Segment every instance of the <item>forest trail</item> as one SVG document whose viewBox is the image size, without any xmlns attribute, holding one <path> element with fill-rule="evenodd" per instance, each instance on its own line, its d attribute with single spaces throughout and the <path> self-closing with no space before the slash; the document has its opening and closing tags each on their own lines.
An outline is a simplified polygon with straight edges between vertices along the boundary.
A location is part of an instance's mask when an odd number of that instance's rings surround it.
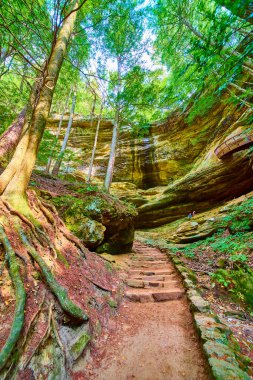
<svg viewBox="0 0 253 380">
<path fill-rule="evenodd" d="M 206 362 L 203 356 L 199 341 L 193 326 L 192 318 L 180 279 L 173 266 L 159 249 L 148 247 L 136 241 L 134 248 L 134 253 L 126 259 L 128 263 L 128 270 L 125 274 L 125 281 L 127 285 L 125 292 L 125 297 L 115 317 L 110 320 L 107 330 L 103 332 L 98 342 L 92 347 L 91 354 L 86 367 L 85 377 L 78 377 L 79 380 L 128 380 L 132 379 L 141 380 L 205 380 L 209 379 Z"/>
</svg>

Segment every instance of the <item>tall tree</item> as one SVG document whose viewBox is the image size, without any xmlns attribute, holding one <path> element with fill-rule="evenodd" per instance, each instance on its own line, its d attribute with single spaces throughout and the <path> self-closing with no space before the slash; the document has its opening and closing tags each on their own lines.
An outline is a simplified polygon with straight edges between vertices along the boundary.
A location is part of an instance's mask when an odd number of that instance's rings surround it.
<svg viewBox="0 0 253 380">
<path fill-rule="evenodd" d="M 91 159 L 88 172 L 87 179 L 87 183 L 89 183 L 91 181 L 93 168 L 94 164 L 95 157 L 97 145 L 98 138 L 99 134 L 100 126 L 104 104 L 104 100 L 102 98 L 99 114 L 97 120 L 96 126 L 96 130 L 94 140 L 92 151 Z"/>
<path fill-rule="evenodd" d="M 121 98 L 121 93 L 123 86 L 123 77 L 137 61 L 141 54 L 140 45 L 143 33 L 142 20 L 142 13 L 138 10 L 137 6 L 140 2 L 136 0 L 130 2 L 126 2 L 122 0 L 117 0 L 108 4 L 106 11 L 108 15 L 99 26 L 99 28 L 95 33 L 100 42 L 100 49 L 116 69 L 110 78 L 111 88 L 111 95 L 109 101 L 112 106 L 113 103 L 114 122 L 109 160 L 104 185 L 105 189 L 109 191 L 113 176 L 118 134 L 121 122 L 122 105 Z"/>
<path fill-rule="evenodd" d="M 30 95 L 20 139 L 12 159 L 0 177 L 0 206 L 1 210 L 0 225 L 0 240 L 3 245 L 8 263 L 8 267 L 15 291 L 16 301 L 16 306 L 11 329 L 5 343 L 0 352 L 0 371 L 5 366 L 20 336 L 24 321 L 26 298 L 26 292 L 20 271 L 20 266 L 16 256 L 16 252 L 26 252 L 33 261 L 27 267 L 27 271 L 34 260 L 38 265 L 51 290 L 57 298 L 62 308 L 73 317 L 83 321 L 87 320 L 85 312 L 70 299 L 65 288 L 59 284 L 43 258 L 42 252 L 48 249 L 57 256 L 54 244 L 47 235 L 51 224 L 55 229 L 57 217 L 53 217 L 52 212 L 31 193 L 26 192 L 35 162 L 38 149 L 46 124 L 46 120 L 51 106 L 54 90 L 63 61 L 74 27 L 78 11 L 86 1 L 73 0 L 65 3 L 62 9 L 57 8 L 57 15 L 54 19 L 56 26 L 51 40 L 50 53 L 43 65 L 38 68 L 40 75 Z M 58 234 L 63 234 L 78 245 L 79 243 L 58 223 Z M 40 209 L 42 214 L 47 217 L 43 222 L 38 219 L 35 209 Z M 20 254 L 27 264 L 29 259 L 26 259 Z M 7 30 L 12 34 L 8 23 Z M 27 12 L 31 12 L 28 7 Z"/>
<path fill-rule="evenodd" d="M 72 104 L 69 119 L 63 142 L 58 156 L 55 162 L 52 172 L 53 175 L 57 176 L 59 172 L 60 168 L 66 149 L 69 138 L 73 120 L 74 116 L 76 101 L 76 86 L 75 86 L 73 91 Z"/>
<path fill-rule="evenodd" d="M 63 120 L 64 116 L 68 109 L 69 101 L 69 99 L 71 95 L 71 90 L 68 95 L 62 111 L 60 118 L 56 135 L 55 141 L 50 151 L 46 168 L 46 172 L 49 173 L 55 149 L 58 142 L 62 127 Z"/>
</svg>

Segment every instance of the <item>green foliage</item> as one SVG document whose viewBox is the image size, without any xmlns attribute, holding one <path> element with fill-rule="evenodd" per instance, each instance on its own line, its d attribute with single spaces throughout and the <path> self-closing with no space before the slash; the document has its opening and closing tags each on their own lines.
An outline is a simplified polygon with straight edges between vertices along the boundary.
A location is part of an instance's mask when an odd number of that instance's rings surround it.
<svg viewBox="0 0 253 380">
<path fill-rule="evenodd" d="M 245 201 L 238 205 L 233 206 L 229 211 L 228 215 L 223 218 L 223 225 L 226 226 L 228 225 L 232 233 L 234 233 L 240 231 L 249 231 L 252 229 L 253 223 L 253 196 Z"/>
<path fill-rule="evenodd" d="M 217 95 L 215 94 L 208 94 L 206 95 L 204 94 L 196 100 L 191 108 L 189 113 L 186 119 L 186 122 L 190 123 L 197 117 L 206 115 L 208 112 L 214 105 L 217 101 Z"/>
<path fill-rule="evenodd" d="M 230 285 L 231 281 L 229 278 L 229 272 L 227 270 L 223 269 L 220 269 L 215 272 L 216 273 L 211 273 L 210 276 L 213 281 L 216 282 L 221 285 L 225 287 L 228 287 Z"/>
<path fill-rule="evenodd" d="M 253 310 L 253 299 L 252 295 L 253 289 L 253 272 L 250 268 L 246 267 L 238 267 L 237 270 L 225 269 L 219 269 L 214 273 L 210 274 L 211 277 L 214 284 L 217 283 L 228 289 L 233 295 L 236 298 L 244 302 Z"/>
<path fill-rule="evenodd" d="M 0 82 L 0 92 L 1 96 L 0 99 L 0 134 L 4 132 L 4 131 L 11 123 L 16 117 L 22 109 L 27 101 L 28 95 L 28 90 L 26 86 L 22 93 L 20 90 L 21 79 L 19 76 L 11 73 L 4 75 Z"/>
<path fill-rule="evenodd" d="M 194 104 L 188 117 L 190 122 L 196 117 L 208 111 L 214 103 L 216 98 L 226 89 L 232 90 L 230 86 L 243 70 L 243 60 L 252 53 L 252 45 L 250 41 L 246 42 L 244 31 L 250 31 L 250 24 L 220 6 L 214 1 L 194 0 L 190 2 L 183 2 L 179 0 L 160 0 L 153 4 L 153 15 L 150 19 L 150 24 L 156 36 L 155 45 L 157 55 L 170 71 L 167 87 L 168 97 L 171 107 L 186 109 L 193 98 Z M 243 104 L 249 97 L 248 89 L 244 90 L 232 98 L 234 102 Z"/>
<path fill-rule="evenodd" d="M 46 130 L 45 130 L 39 149 L 37 157 L 36 165 L 39 166 L 45 166 L 47 163 L 49 157 L 50 149 L 51 149 L 53 145 L 55 148 L 52 153 L 53 153 L 53 158 L 56 158 L 56 153 L 60 148 L 60 146 L 59 141 L 56 145 L 56 137 L 50 131 Z"/>
<path fill-rule="evenodd" d="M 116 301 L 110 298 L 107 300 L 109 306 L 112 308 L 117 308 L 117 306 L 118 306 Z"/>
<path fill-rule="evenodd" d="M 236 262 L 239 263 L 244 263 L 248 261 L 248 259 L 247 255 L 239 253 L 240 254 L 234 254 L 229 256 L 229 260 L 236 263 Z"/>
</svg>

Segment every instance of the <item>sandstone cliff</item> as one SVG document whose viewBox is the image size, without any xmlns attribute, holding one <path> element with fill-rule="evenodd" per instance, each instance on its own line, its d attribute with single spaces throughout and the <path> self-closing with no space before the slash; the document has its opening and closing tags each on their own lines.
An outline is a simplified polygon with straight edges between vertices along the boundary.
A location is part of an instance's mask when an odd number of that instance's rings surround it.
<svg viewBox="0 0 253 380">
<path fill-rule="evenodd" d="M 244 194 L 253 189 L 253 175 L 250 162 L 251 158 L 251 149 L 238 152 L 222 160 L 217 157 L 214 152 L 215 148 L 226 139 L 248 129 L 250 125 L 249 121 L 250 111 L 246 106 L 237 106 L 228 102 L 225 95 L 222 100 L 217 102 L 208 113 L 195 118 L 192 122 L 186 122 L 189 111 L 182 113 L 173 113 L 166 121 L 152 125 L 147 136 L 137 138 L 132 136 L 128 126 L 122 127 L 119 138 L 112 192 L 131 201 L 138 206 L 139 215 L 136 220 L 136 228 L 147 228 L 162 225 L 186 216 L 192 209 L 201 212 L 209 209 L 222 202 Z M 70 140 L 70 145 L 79 155 L 83 163 L 81 168 L 84 172 L 88 170 L 96 124 L 91 128 L 89 120 L 76 115 Z M 97 179 L 102 180 L 104 176 L 108 160 L 112 130 L 112 121 L 104 119 L 101 124 L 98 146 L 95 162 L 94 174 Z M 51 130 L 56 130 L 59 116 L 55 115 L 49 120 Z"/>
</svg>

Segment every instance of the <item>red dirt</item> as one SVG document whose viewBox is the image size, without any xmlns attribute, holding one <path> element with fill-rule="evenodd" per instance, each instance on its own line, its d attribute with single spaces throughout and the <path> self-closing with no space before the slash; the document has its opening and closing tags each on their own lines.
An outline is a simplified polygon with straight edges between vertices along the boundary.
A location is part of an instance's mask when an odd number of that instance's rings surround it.
<svg viewBox="0 0 253 380">
<path fill-rule="evenodd" d="M 166 302 L 153 302 L 143 303 L 131 302 L 125 299 L 121 305 L 116 316 L 110 319 L 107 329 L 104 329 L 100 338 L 91 348 L 91 353 L 85 371 L 76 372 L 74 376 L 75 380 L 128 380 L 132 379 L 141 380 L 162 380 L 166 379 L 175 380 L 205 380 L 209 379 L 206 361 L 203 356 L 200 344 L 192 322 L 192 317 L 185 296 L 180 299 Z"/>
</svg>

